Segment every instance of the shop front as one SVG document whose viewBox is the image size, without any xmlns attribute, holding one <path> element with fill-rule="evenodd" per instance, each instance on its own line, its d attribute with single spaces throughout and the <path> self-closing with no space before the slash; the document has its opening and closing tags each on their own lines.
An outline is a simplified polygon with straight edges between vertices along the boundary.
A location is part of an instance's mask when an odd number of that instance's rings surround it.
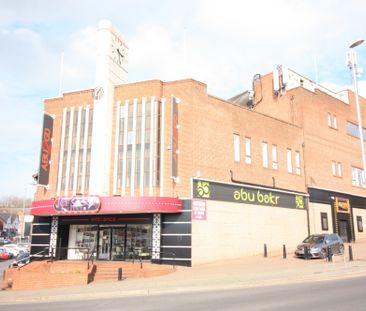
<svg viewBox="0 0 366 311">
<path fill-rule="evenodd" d="M 35 217 L 32 227 L 32 242 L 31 253 L 35 255 L 45 249 L 49 249 L 49 255 L 59 259 L 80 260 L 86 260 L 93 254 L 97 260 L 107 260 L 111 261 L 141 259 L 148 260 L 159 259 L 161 251 L 160 247 L 162 219 L 162 215 L 168 214 L 179 215 L 182 209 L 182 201 L 174 198 L 148 197 L 127 198 L 119 197 L 100 198 L 95 196 L 89 197 L 76 196 L 69 198 L 59 198 L 55 200 L 35 201 L 32 205 L 32 213 Z"/>
<path fill-rule="evenodd" d="M 59 217 L 59 224 L 60 232 L 64 232 L 64 234 L 60 234 L 58 240 L 58 245 L 61 246 L 58 255 L 62 259 L 87 259 L 92 252 L 97 260 L 111 260 L 113 261 L 135 259 L 137 257 L 143 259 L 151 259 L 152 246 L 152 215 L 148 214 L 140 215 L 129 215 L 125 217 L 120 215 L 100 216 L 96 218 L 92 216 L 85 217 Z"/>
<path fill-rule="evenodd" d="M 363 221 L 366 217 L 366 198 L 350 194 L 314 188 L 309 188 L 310 200 L 310 223 L 311 233 L 336 233 L 341 237 L 344 242 L 350 242 L 366 238 L 363 228 Z"/>
<path fill-rule="evenodd" d="M 307 222 L 308 218 L 307 207 L 307 194 L 303 193 L 239 183 L 228 183 L 199 179 L 194 179 L 192 183 L 193 187 L 192 212 L 192 244 L 194 248 L 194 254 L 193 258 L 194 264 L 199 264 L 209 262 L 214 258 L 218 260 L 224 260 L 254 255 L 263 254 L 264 245 L 272 252 L 281 252 L 284 244 L 290 250 L 295 248 L 297 244 L 307 236 L 308 232 Z"/>
</svg>

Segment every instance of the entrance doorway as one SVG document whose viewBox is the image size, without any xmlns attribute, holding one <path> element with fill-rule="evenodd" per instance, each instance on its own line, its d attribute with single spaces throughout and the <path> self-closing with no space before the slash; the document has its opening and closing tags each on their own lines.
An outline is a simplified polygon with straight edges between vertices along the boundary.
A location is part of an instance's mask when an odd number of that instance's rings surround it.
<svg viewBox="0 0 366 311">
<path fill-rule="evenodd" d="M 101 260 L 113 260 L 115 261 L 141 258 L 144 259 L 151 259 L 152 233 L 152 224 L 125 224 L 123 225 L 71 225 L 69 231 L 68 252 L 67 259 L 87 259 L 91 251 L 96 252 L 96 259 Z"/>
<path fill-rule="evenodd" d="M 122 225 L 124 226 L 113 227 L 101 226 L 99 227 L 97 259 L 102 260 L 124 260 L 137 258 L 137 257 L 145 259 L 151 259 L 152 228 L 152 225 Z"/>
<path fill-rule="evenodd" d="M 350 230 L 349 222 L 350 221 L 341 219 L 339 222 L 339 234 L 343 241 L 345 242 L 349 242 L 350 240 L 349 232 Z"/>
<path fill-rule="evenodd" d="M 106 228 L 99 228 L 99 236 L 98 247 L 97 258 L 101 260 L 125 260 L 125 249 L 126 231 L 126 227 Z"/>
</svg>

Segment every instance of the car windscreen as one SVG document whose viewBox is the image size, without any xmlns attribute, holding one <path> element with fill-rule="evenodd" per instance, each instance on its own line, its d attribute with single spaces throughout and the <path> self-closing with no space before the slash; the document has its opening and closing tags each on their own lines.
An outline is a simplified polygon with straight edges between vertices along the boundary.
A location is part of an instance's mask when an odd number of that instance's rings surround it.
<svg viewBox="0 0 366 311">
<path fill-rule="evenodd" d="M 324 239 L 324 236 L 318 236 L 312 235 L 308 237 L 302 242 L 307 243 L 316 244 L 323 243 Z"/>
<path fill-rule="evenodd" d="M 29 253 L 22 253 L 20 254 L 16 257 L 16 261 L 29 257 Z"/>
</svg>

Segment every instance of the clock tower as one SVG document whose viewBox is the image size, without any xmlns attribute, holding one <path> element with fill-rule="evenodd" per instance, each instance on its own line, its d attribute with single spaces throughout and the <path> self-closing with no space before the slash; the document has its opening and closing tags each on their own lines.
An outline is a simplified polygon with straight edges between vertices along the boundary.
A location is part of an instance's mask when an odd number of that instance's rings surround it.
<svg viewBox="0 0 366 311">
<path fill-rule="evenodd" d="M 111 162 L 112 127 L 114 100 L 114 86 L 120 84 L 127 83 L 128 46 L 122 36 L 116 28 L 112 26 L 111 22 L 107 20 L 103 20 L 99 22 L 97 39 L 96 76 L 96 85 L 93 93 L 94 99 L 93 124 L 90 169 L 90 180 L 89 193 L 93 195 L 108 195 L 109 191 L 109 186 Z"/>
</svg>

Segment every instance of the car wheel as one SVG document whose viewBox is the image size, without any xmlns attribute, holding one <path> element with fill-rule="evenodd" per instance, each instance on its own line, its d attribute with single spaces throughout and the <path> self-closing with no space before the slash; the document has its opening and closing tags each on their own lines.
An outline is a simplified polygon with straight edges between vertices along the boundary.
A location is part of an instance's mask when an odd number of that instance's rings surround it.
<svg viewBox="0 0 366 311">
<path fill-rule="evenodd" d="M 321 258 L 323 259 L 327 258 L 327 250 L 326 249 L 322 249 L 321 252 Z"/>
</svg>

